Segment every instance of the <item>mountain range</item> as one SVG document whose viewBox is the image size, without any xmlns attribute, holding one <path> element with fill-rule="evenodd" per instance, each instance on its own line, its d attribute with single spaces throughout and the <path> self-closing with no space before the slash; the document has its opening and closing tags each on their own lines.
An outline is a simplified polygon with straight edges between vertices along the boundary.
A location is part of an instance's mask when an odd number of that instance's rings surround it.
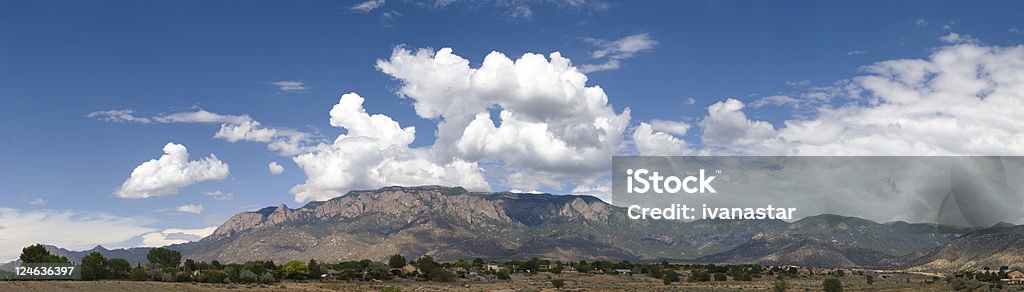
<svg viewBox="0 0 1024 292">
<path fill-rule="evenodd" d="M 939 271 L 1021 264 L 1024 247 L 1024 226 L 1002 224 L 988 228 L 973 228 L 945 225 L 897 222 L 881 223 L 859 218 L 827 214 L 807 217 L 791 223 L 780 220 L 700 220 L 689 222 L 669 220 L 633 220 L 626 218 L 625 209 L 588 196 L 538 194 L 470 192 L 458 187 L 422 186 L 418 187 L 387 187 L 375 190 L 356 191 L 325 201 L 311 202 L 295 210 L 283 204 L 233 216 L 209 236 L 198 241 L 168 246 L 183 253 L 183 257 L 206 261 L 239 262 L 270 259 L 278 262 L 313 259 L 331 261 L 370 259 L 382 261 L 394 253 L 415 257 L 428 254 L 441 261 L 478 258 L 499 260 L 535 257 L 563 261 L 593 260 L 668 261 L 722 263 L 751 263 L 839 267 L 907 268 L 920 270 Z M 144 261 L 146 249 L 108 250 L 97 247 L 105 256 L 127 258 L 129 262 Z M 90 250 L 69 257 L 79 259 Z"/>
</svg>

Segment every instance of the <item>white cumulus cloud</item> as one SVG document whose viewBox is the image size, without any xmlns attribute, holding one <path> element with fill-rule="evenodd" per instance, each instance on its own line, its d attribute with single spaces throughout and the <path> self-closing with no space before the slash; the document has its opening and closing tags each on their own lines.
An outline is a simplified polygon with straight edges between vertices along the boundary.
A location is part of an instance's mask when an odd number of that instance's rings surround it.
<svg viewBox="0 0 1024 292">
<path fill-rule="evenodd" d="M 698 124 L 703 128 L 702 143 L 715 152 L 761 155 L 1024 155 L 1024 97 L 1024 46 L 986 46 L 976 42 L 960 42 L 939 48 L 926 58 L 882 61 L 862 68 L 863 75 L 836 83 L 842 85 L 832 89 L 833 93 L 820 97 L 824 100 L 811 116 L 793 118 L 785 121 L 777 128 L 765 121 L 752 120 L 744 112 L 744 103 L 733 98 L 709 106 L 708 115 Z"/>
<path fill-rule="evenodd" d="M 610 104 L 604 91 L 599 86 L 587 86 L 587 77 L 558 52 L 546 56 L 528 53 L 514 60 L 498 52 L 489 53 L 478 68 L 470 68 L 470 61 L 457 55 L 449 47 L 439 50 L 421 49 L 414 52 L 398 46 L 389 59 L 376 62 L 378 69 L 402 82 L 398 94 L 413 100 L 416 113 L 423 118 L 438 120 L 437 139 L 431 149 L 432 155 L 450 161 L 457 159 L 480 162 L 495 162 L 504 164 L 504 178 L 509 188 L 537 189 L 539 183 L 559 189 L 562 180 L 577 181 L 589 180 L 608 169 L 611 156 L 617 152 L 630 117 L 628 108 L 618 115 Z"/>
<path fill-rule="evenodd" d="M 409 148 L 415 137 L 415 127 L 402 127 L 388 116 L 380 114 L 369 115 L 362 106 L 364 99 L 354 92 L 342 96 L 330 112 L 330 122 L 332 126 L 346 129 L 348 133 L 339 135 L 332 144 L 319 144 L 314 151 L 292 158 L 307 175 L 307 181 L 290 189 L 296 201 L 323 200 L 342 195 L 349 190 L 377 188 L 392 185 L 415 185 L 438 184 L 462 186 L 472 190 L 489 190 L 489 185 L 477 163 L 456 159 L 445 162 L 434 161 L 429 157 L 427 149 Z"/>
<path fill-rule="evenodd" d="M 132 172 L 130 176 L 115 193 L 120 198 L 146 198 L 154 196 L 168 195 L 177 193 L 179 189 L 199 182 L 213 180 L 222 180 L 227 178 L 229 174 L 229 165 L 219 160 L 212 154 L 208 157 L 193 161 L 189 161 L 189 155 L 185 146 L 171 142 L 165 145 L 163 149 L 164 154 L 160 158 L 147 161 L 136 167 Z"/>
<path fill-rule="evenodd" d="M 284 172 L 284 167 L 276 162 L 270 162 L 268 165 L 268 169 L 271 174 L 276 175 L 280 174 Z"/>
</svg>

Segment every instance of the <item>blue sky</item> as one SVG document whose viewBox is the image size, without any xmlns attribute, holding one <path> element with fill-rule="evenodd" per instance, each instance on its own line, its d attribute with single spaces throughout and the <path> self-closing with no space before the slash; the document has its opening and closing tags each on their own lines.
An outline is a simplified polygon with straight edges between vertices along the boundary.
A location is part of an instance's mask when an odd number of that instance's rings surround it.
<svg viewBox="0 0 1024 292">
<path fill-rule="evenodd" d="M 612 147 L 617 154 L 662 154 L 634 147 L 633 131 L 645 121 L 655 125 L 653 133 L 663 133 L 685 142 L 683 154 L 779 153 L 780 145 L 753 144 L 749 139 L 795 141 L 794 136 L 785 136 L 783 120 L 819 118 L 818 107 L 842 104 L 853 98 L 808 101 L 812 92 L 838 89 L 866 74 L 863 67 L 887 60 L 914 59 L 933 60 L 939 52 L 976 48 L 996 53 L 1024 41 L 1021 3 L 1008 1 L 848 2 L 604 1 L 450 1 L 419 3 L 393 0 L 356 10 L 361 1 L 185 1 L 149 2 L 127 1 L 5 1 L 0 4 L 0 120 L 2 124 L 0 191 L 5 217 L 82 221 L 127 231 L 115 242 L 89 237 L 53 240 L 76 248 L 98 243 L 126 246 L 142 244 L 142 234 L 215 226 L 237 212 L 283 203 L 298 207 L 292 188 L 307 181 L 307 169 L 263 143 L 213 138 L 221 123 L 110 122 L 89 114 L 100 111 L 133 109 L 133 116 L 152 119 L 200 109 L 223 115 L 246 115 L 268 127 L 305 132 L 311 144 L 333 141 L 347 130 L 329 124 L 330 112 L 344 93 L 357 92 L 367 113 L 385 115 L 401 125 L 416 127 L 412 148 L 429 148 L 435 143 L 438 120 L 416 114 L 418 98 L 401 95 L 403 85 L 415 83 L 381 72 L 377 60 L 389 60 L 397 46 L 410 50 L 450 48 L 477 69 L 488 53 L 498 51 L 514 61 L 525 53 L 549 54 L 556 51 L 577 66 L 600 64 L 619 57 L 618 69 L 586 73 L 587 86 L 601 86 L 615 115 L 631 109 L 621 145 Z M 137 166 L 160 155 L 168 141 L 186 146 L 191 161 L 214 155 L 231 168 L 227 177 L 186 183 L 172 193 L 144 198 L 122 198 L 115 194 Z M 598 174 L 574 174 L 564 179 L 564 186 L 519 186 L 494 173 L 504 173 L 502 158 L 473 155 L 449 156 L 485 166 L 489 189 L 572 193 L 580 185 L 605 184 Z M 891 153 L 946 154 L 1017 154 L 1012 146 L 935 145 L 932 152 L 896 151 Z M 742 120 L 749 129 L 717 128 L 708 107 L 738 113 L 730 98 L 744 105 Z M 27 231 L 0 233 L 0 248 L 34 239 Z M 616 40 L 643 35 L 644 49 L 614 51 Z M 300 81 L 302 89 L 285 90 L 273 82 Z M 879 152 L 843 151 L 823 146 L 817 153 L 838 154 Z M 285 172 L 273 176 L 266 168 L 271 161 L 282 165 Z M 203 192 L 233 193 L 231 200 L 217 200 Z M 175 210 L 182 205 L 202 205 L 198 214 Z M 768 103 L 768 96 L 792 97 L 792 103 Z M 685 126 L 689 131 L 674 131 L 653 121 Z M 490 105 L 491 119 L 499 123 L 500 106 Z M 611 48 L 610 54 L 596 59 L 594 52 Z M 1012 132 L 993 139 L 1020 137 Z M 516 167 L 527 172 L 533 167 L 525 164 Z M 873 105 L 869 98 L 854 103 Z M 735 121 L 735 114 L 720 121 Z"/>
</svg>

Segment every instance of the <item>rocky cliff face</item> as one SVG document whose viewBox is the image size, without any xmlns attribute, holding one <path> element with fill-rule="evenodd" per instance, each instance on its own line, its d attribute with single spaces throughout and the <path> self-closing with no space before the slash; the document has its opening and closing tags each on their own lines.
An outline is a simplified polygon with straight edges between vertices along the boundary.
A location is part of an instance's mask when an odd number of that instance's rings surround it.
<svg viewBox="0 0 1024 292">
<path fill-rule="evenodd" d="M 477 257 L 496 258 L 532 255 L 558 258 L 570 255 L 593 259 L 604 257 L 636 258 L 640 256 L 615 243 L 613 238 L 593 239 L 611 227 L 613 220 L 626 220 L 612 211 L 613 207 L 593 197 L 495 193 L 471 193 L 459 188 L 425 186 L 412 188 L 392 187 L 369 191 L 358 191 L 323 202 L 313 202 L 295 210 L 283 205 L 235 215 L 222 225 L 209 237 L 199 242 L 174 246 L 196 259 L 240 261 L 254 259 L 272 259 L 279 260 L 311 257 L 331 260 L 371 258 L 381 260 L 394 253 L 413 254 L 430 254 L 442 259 Z M 579 244 L 583 239 L 589 244 Z"/>
<path fill-rule="evenodd" d="M 475 193 L 456 187 L 425 186 L 421 187 L 391 187 L 367 191 L 355 191 L 327 201 L 312 202 L 295 210 L 283 205 L 235 215 L 210 236 L 200 241 L 170 247 L 182 251 L 186 258 L 232 262 L 267 259 L 277 261 L 318 259 L 328 261 L 368 259 L 383 260 L 396 253 L 414 257 L 427 254 L 441 260 L 469 259 L 477 257 L 488 259 L 521 259 L 535 257 L 559 260 L 673 260 L 830 266 L 899 266 L 974 229 L 930 224 L 880 223 L 858 218 L 829 215 L 810 216 L 793 223 L 777 220 L 701 220 L 690 222 L 667 220 L 629 220 L 624 209 L 588 196 L 564 196 L 544 194 Z"/>
</svg>

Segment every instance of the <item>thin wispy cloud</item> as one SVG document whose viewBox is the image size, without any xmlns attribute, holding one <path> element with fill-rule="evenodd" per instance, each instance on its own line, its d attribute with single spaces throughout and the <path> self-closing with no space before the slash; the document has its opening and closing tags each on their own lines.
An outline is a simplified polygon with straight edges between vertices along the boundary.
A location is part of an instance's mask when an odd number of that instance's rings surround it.
<svg viewBox="0 0 1024 292">
<path fill-rule="evenodd" d="M 153 122 L 148 118 L 135 116 L 135 111 L 130 109 L 121 109 L 117 110 L 95 111 L 87 114 L 87 117 L 93 118 L 104 121 L 124 123 L 148 123 Z"/>
<path fill-rule="evenodd" d="M 204 209 L 202 205 L 194 204 L 185 204 L 187 205 L 182 205 L 175 208 L 177 212 L 193 214 L 198 214 L 202 213 Z"/>
<path fill-rule="evenodd" d="M 618 69 L 622 66 L 620 61 L 634 57 L 638 53 L 645 52 L 654 48 L 659 43 L 646 33 L 641 33 L 628 36 L 615 40 L 608 40 L 593 38 L 585 38 L 584 41 L 599 48 L 591 53 L 591 57 L 595 59 L 604 59 L 604 63 L 594 64 L 589 64 L 581 66 L 581 71 L 585 73 Z"/>
<path fill-rule="evenodd" d="M 203 195 L 210 197 L 216 200 L 229 200 L 234 198 L 234 194 L 233 193 L 229 193 L 218 190 L 214 191 L 210 191 L 202 192 Z"/>
<path fill-rule="evenodd" d="M 220 129 L 214 134 L 214 138 L 225 140 L 229 142 L 246 141 L 263 143 L 267 144 L 268 149 L 278 152 L 282 155 L 293 155 L 304 151 L 314 143 L 312 134 L 293 129 L 280 127 L 268 127 L 247 115 L 232 115 L 215 113 L 199 108 L 192 111 L 179 112 L 148 117 L 134 116 L 132 110 L 117 110 L 99 111 L 88 114 L 89 117 L 104 121 L 119 122 L 130 122 L 147 124 L 152 122 L 168 124 L 169 123 L 221 124 Z"/>
<path fill-rule="evenodd" d="M 351 10 L 354 11 L 365 13 L 372 11 L 379 8 L 383 7 L 385 3 L 385 0 L 370 0 L 368 1 L 360 2 L 350 7 Z"/>
<path fill-rule="evenodd" d="M 308 88 L 302 81 L 286 80 L 271 82 L 272 85 L 276 87 L 281 91 L 286 92 L 300 92 L 304 91 Z"/>
</svg>

